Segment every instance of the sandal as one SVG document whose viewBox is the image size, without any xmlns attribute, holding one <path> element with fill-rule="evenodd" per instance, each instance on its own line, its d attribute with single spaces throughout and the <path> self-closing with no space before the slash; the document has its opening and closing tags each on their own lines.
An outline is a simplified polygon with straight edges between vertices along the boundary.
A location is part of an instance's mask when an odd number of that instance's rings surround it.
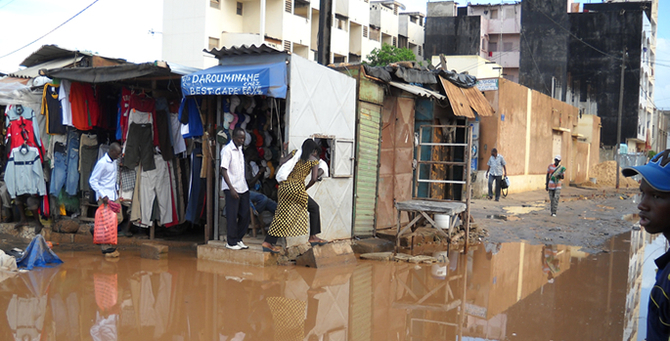
<svg viewBox="0 0 670 341">
<path fill-rule="evenodd" d="M 266 246 L 262 246 L 263 253 L 264 252 L 269 252 L 273 254 L 275 254 L 280 253 L 280 251 L 282 250 L 275 246 L 268 247 Z"/>
</svg>

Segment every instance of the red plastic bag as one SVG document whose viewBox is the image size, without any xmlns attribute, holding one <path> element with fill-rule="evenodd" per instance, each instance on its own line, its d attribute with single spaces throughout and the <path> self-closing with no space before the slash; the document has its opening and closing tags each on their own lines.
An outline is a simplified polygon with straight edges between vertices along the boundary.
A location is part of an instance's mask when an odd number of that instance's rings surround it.
<svg viewBox="0 0 670 341">
<path fill-rule="evenodd" d="M 96 211 L 94 223 L 94 233 L 93 242 L 96 244 L 106 244 L 117 245 L 117 215 L 109 206 L 103 204 Z"/>
</svg>

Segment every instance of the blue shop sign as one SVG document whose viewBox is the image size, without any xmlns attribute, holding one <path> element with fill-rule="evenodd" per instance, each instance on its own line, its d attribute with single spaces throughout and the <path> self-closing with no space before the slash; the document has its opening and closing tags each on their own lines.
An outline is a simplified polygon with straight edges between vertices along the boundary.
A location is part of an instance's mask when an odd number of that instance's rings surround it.
<svg viewBox="0 0 670 341">
<path fill-rule="evenodd" d="M 285 98 L 287 89 L 286 82 L 286 64 L 282 62 L 280 63 L 249 65 L 220 65 L 196 72 L 188 75 L 182 76 L 182 92 L 184 96 L 205 95 L 266 95 L 277 98 Z"/>
</svg>

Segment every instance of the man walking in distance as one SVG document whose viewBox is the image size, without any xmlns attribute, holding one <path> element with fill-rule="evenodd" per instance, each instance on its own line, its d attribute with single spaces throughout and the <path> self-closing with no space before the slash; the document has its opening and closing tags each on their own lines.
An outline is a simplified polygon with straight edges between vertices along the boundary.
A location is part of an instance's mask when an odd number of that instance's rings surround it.
<svg viewBox="0 0 670 341">
<path fill-rule="evenodd" d="M 638 175 L 642 177 L 640 184 L 640 197 L 638 207 L 640 219 L 639 223 L 647 233 L 654 234 L 662 233 L 666 239 L 670 239 L 670 149 L 655 155 L 647 165 L 624 168 L 621 173 L 627 177 Z M 667 296 L 670 291 L 670 252 L 667 252 L 655 260 L 658 269 L 655 276 L 656 281 L 650 292 L 647 317 L 646 340 L 651 341 L 668 340 L 670 336 L 670 301 Z"/>
<path fill-rule="evenodd" d="M 233 250 L 239 250 L 249 248 L 241 241 L 247 232 L 250 221 L 250 195 L 245 175 L 245 160 L 243 150 L 246 132 L 239 127 L 234 129 L 231 140 L 227 145 L 223 147 L 220 153 L 221 157 L 221 172 L 223 177 L 222 188 L 225 194 L 227 222 L 227 242 L 226 247 Z"/>
<path fill-rule="evenodd" d="M 561 155 L 556 155 L 554 159 L 554 163 L 549 165 L 546 177 L 546 181 L 545 188 L 548 191 L 550 199 L 551 216 L 555 218 L 560 197 L 561 185 L 561 179 L 565 179 L 564 178 L 566 168 L 560 165 L 561 159 Z"/>
<path fill-rule="evenodd" d="M 501 189 L 501 182 L 503 178 L 507 176 L 506 163 L 502 155 L 498 154 L 496 147 L 491 150 L 491 156 L 487 164 L 488 168 L 486 173 L 486 177 L 488 177 L 488 200 L 492 199 L 493 195 L 493 184 L 495 181 L 495 201 L 499 201 L 500 197 Z"/>
</svg>

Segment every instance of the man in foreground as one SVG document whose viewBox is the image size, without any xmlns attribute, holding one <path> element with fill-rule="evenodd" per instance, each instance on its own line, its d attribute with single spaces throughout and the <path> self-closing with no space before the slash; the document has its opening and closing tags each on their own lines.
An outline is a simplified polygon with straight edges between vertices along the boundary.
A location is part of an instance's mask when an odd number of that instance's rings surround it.
<svg viewBox="0 0 670 341">
<path fill-rule="evenodd" d="M 648 164 L 641 166 L 629 167 L 622 170 L 622 175 L 627 176 L 641 175 L 640 191 L 641 197 L 638 206 L 641 225 L 647 233 L 653 234 L 662 233 L 666 239 L 670 240 L 670 165 L 670 148 L 653 157 Z M 670 337 L 670 300 L 668 296 L 670 292 L 670 266 L 667 266 L 670 261 L 670 250 L 655 260 L 658 270 L 656 274 L 656 282 L 650 293 L 647 318 L 647 341 L 655 341 L 660 340 L 667 341 Z"/>
</svg>

